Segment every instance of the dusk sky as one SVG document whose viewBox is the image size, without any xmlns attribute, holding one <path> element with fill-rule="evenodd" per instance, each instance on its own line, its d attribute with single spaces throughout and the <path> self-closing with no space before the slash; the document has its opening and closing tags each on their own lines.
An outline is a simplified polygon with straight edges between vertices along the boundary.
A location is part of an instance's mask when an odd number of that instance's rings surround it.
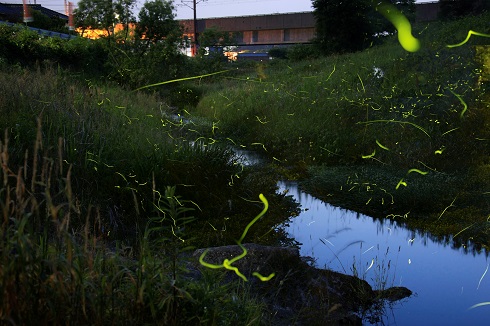
<svg viewBox="0 0 490 326">
<path fill-rule="evenodd" d="M 197 5 L 197 18 L 222 17 L 248 15 L 256 15 L 276 13 L 311 11 L 311 0 L 201 0 Z M 177 19 L 189 19 L 193 17 L 192 0 L 173 0 L 176 8 Z M 64 0 L 26 0 L 30 3 L 36 3 L 56 11 L 64 12 Z M 0 2 L 9 3 L 22 3 L 22 0 L 0 0 Z M 145 0 L 137 0 L 138 4 L 136 10 L 136 16 Z M 431 0 L 419 0 L 416 2 L 431 2 Z M 78 1 L 73 0 L 72 2 L 77 3 Z"/>
</svg>

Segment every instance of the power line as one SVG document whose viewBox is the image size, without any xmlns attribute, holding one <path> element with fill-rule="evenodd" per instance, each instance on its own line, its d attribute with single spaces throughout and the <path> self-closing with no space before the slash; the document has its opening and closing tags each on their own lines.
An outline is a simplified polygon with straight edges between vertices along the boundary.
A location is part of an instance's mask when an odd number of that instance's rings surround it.
<svg viewBox="0 0 490 326">
<path fill-rule="evenodd" d="M 206 2 L 205 6 L 212 6 L 230 4 L 236 5 L 234 4 L 251 3 L 260 3 L 273 2 L 277 2 L 279 1 L 284 2 L 284 0 L 233 0 L 231 1 L 220 0 L 216 1 Z"/>
</svg>

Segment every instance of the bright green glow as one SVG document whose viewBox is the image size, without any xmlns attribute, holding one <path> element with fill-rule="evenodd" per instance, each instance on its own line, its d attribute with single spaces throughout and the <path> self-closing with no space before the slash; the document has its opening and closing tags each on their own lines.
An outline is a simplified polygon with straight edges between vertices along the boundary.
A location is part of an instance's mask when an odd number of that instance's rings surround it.
<svg viewBox="0 0 490 326">
<path fill-rule="evenodd" d="M 411 169 L 407 172 L 409 173 L 414 172 L 418 173 L 422 175 L 425 175 L 429 173 L 427 172 L 425 172 L 414 168 L 412 169 Z"/>
<path fill-rule="evenodd" d="M 395 189 L 398 190 L 400 186 L 405 186 L 406 188 L 407 184 L 405 181 L 404 183 L 404 179 L 401 179 L 397 185 Z"/>
<path fill-rule="evenodd" d="M 242 274 L 240 272 L 237 267 L 231 266 L 230 260 L 226 259 L 223 261 L 223 266 L 227 269 L 235 271 L 235 273 L 245 281 L 247 281 L 247 278 Z"/>
<path fill-rule="evenodd" d="M 449 89 L 452 94 L 456 96 L 463 106 L 463 109 L 461 113 L 461 119 L 466 111 L 467 111 L 468 107 L 466 103 L 462 98 L 461 95 L 457 94 L 450 89 Z"/>
<path fill-rule="evenodd" d="M 412 126 L 420 130 L 430 138 L 430 136 L 428 132 L 425 129 L 418 125 L 414 123 L 408 121 L 388 120 L 368 120 L 370 121 L 357 122 L 357 124 L 363 124 L 382 123 L 392 123 L 407 124 Z"/>
<path fill-rule="evenodd" d="M 260 193 L 259 198 L 262 202 L 264 204 L 264 208 L 246 227 L 241 237 L 238 241 L 238 242 L 240 245 L 242 241 L 245 237 L 250 227 L 262 216 L 267 212 L 269 205 L 267 200 L 263 194 L 261 194 Z"/>
<path fill-rule="evenodd" d="M 407 18 L 394 6 L 387 3 L 383 3 L 377 7 L 377 11 L 378 11 L 387 19 L 394 25 L 398 32 L 398 39 L 402 47 L 407 51 L 411 52 L 415 52 L 419 50 L 421 46 L 419 40 L 412 36 L 411 25 Z"/>
<path fill-rule="evenodd" d="M 268 281 L 274 277 L 275 275 L 275 273 L 270 274 L 268 277 L 263 276 L 259 273 L 258 272 L 254 272 L 252 275 L 256 276 L 258 278 L 262 281 Z"/>
<path fill-rule="evenodd" d="M 223 268 L 233 271 L 241 278 L 245 281 L 248 281 L 246 277 L 240 272 L 238 268 L 231 265 L 235 262 L 243 258 L 247 255 L 247 250 L 241 243 L 245 237 L 250 227 L 261 217 L 267 212 L 269 206 L 267 200 L 263 194 L 259 194 L 259 198 L 264 205 L 264 209 L 247 225 L 241 237 L 237 242 L 238 246 L 242 249 L 243 253 L 239 255 L 231 259 L 232 260 L 225 259 L 222 264 L 218 265 L 208 263 L 203 260 L 209 250 L 207 248 L 201 255 L 199 259 L 200 264 L 204 266 L 212 269 L 216 269 Z M 275 273 L 270 274 L 269 276 L 265 277 L 255 271 L 252 275 L 256 276 L 258 278 L 262 281 L 268 281 L 274 277 Z"/>
<path fill-rule="evenodd" d="M 440 155 L 444 152 L 445 148 L 445 146 L 442 146 L 440 149 L 435 151 L 436 156 L 437 154 Z"/>
<path fill-rule="evenodd" d="M 376 139 L 376 144 L 381 148 L 385 150 L 389 151 L 389 148 L 385 146 L 384 146 L 377 140 Z"/>
<path fill-rule="evenodd" d="M 451 48 L 461 46 L 468 42 L 472 34 L 473 35 L 484 37 L 490 37 L 490 34 L 487 34 L 476 32 L 472 30 L 470 30 L 467 35 L 466 39 L 461 42 L 457 44 L 451 45 L 447 45 L 448 48 Z"/>
<path fill-rule="evenodd" d="M 223 73 L 230 71 L 228 70 L 225 70 L 216 72 L 213 73 L 205 74 L 198 76 L 189 77 L 176 79 L 168 81 L 161 82 L 144 86 L 136 89 L 133 91 L 136 91 L 147 88 L 158 86 L 171 83 L 183 81 L 187 80 L 198 79 L 205 77 L 206 77 Z"/>
<path fill-rule="evenodd" d="M 376 152 L 376 150 L 374 150 L 372 154 L 368 155 L 363 155 L 362 158 L 364 159 L 373 158 L 375 156 Z"/>
</svg>

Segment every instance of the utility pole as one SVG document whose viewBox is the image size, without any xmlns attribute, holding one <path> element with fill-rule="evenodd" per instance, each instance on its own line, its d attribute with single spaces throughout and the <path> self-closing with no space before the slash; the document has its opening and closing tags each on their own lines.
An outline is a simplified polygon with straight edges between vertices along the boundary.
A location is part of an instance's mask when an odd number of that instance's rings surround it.
<svg viewBox="0 0 490 326">
<path fill-rule="evenodd" d="M 192 9 L 193 11 L 193 36 L 192 53 L 191 51 L 193 57 L 197 55 L 197 51 L 199 47 L 198 27 L 197 20 L 197 4 L 201 2 L 208 1 L 206 0 L 202 0 L 196 1 L 198 0 L 192 0 L 192 7 L 188 4 L 189 0 L 181 0 L 182 5 L 184 5 Z"/>
<path fill-rule="evenodd" d="M 194 57 L 195 56 L 197 55 L 198 45 L 198 40 L 197 23 L 197 19 L 196 0 L 193 0 L 193 17 L 194 35 L 194 41 L 192 53 Z"/>
</svg>

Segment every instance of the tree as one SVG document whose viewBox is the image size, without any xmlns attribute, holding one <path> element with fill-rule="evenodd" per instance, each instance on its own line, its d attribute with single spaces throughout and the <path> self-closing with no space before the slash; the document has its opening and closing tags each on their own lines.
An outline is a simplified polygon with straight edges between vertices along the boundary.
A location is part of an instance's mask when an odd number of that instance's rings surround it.
<svg viewBox="0 0 490 326">
<path fill-rule="evenodd" d="M 389 22 L 376 11 L 376 8 L 382 1 L 370 0 L 313 0 L 314 15 L 316 20 L 316 25 L 317 35 L 315 41 L 322 51 L 328 54 L 333 53 L 352 52 L 362 50 L 370 46 L 374 40 L 376 34 L 384 32 L 393 32 L 394 28 Z M 415 0 L 391 0 L 383 2 L 389 2 L 393 4 L 401 11 L 410 18 L 415 10 Z"/>
<path fill-rule="evenodd" d="M 367 13 L 369 9 L 369 0 L 313 0 L 314 15 L 316 20 L 316 42 L 320 48 L 328 53 L 351 52 L 366 48 L 370 43 L 372 33 L 370 27 L 367 17 Z"/>
<path fill-rule="evenodd" d="M 177 78 L 184 66 L 184 56 L 178 51 L 181 44 L 182 36 L 179 23 L 174 18 L 174 7 L 172 1 L 162 0 L 154 0 L 152 1 L 146 0 L 138 15 L 138 22 L 135 26 L 134 33 L 135 38 L 134 42 L 127 42 L 127 46 L 131 46 L 131 51 L 122 51 L 126 43 L 117 44 L 118 50 L 116 54 L 110 58 L 117 62 L 113 65 L 117 68 L 117 73 L 113 75 L 113 78 L 129 84 L 133 87 L 154 83 L 164 80 L 168 80 Z M 125 55 L 119 55 L 119 53 L 125 53 Z"/>
<path fill-rule="evenodd" d="M 29 23 L 29 26 L 43 29 L 65 33 L 68 33 L 68 29 L 66 26 L 66 21 L 58 17 L 50 17 L 37 10 L 30 10 L 33 18 L 33 22 Z"/>
<path fill-rule="evenodd" d="M 139 13 L 139 22 L 136 27 L 135 32 L 137 38 L 146 40 L 148 47 L 151 43 L 155 43 L 159 41 L 165 40 L 169 43 L 177 41 L 177 35 L 180 39 L 180 27 L 178 23 L 175 19 L 173 2 L 164 0 L 156 0 L 152 1 L 146 1 Z"/>
<path fill-rule="evenodd" d="M 78 3 L 78 8 L 74 10 L 74 14 L 75 26 L 82 28 L 82 31 L 89 29 L 100 29 L 105 30 L 111 37 L 113 30 L 113 28 L 116 22 L 112 0 L 80 0 Z"/>
<path fill-rule="evenodd" d="M 114 9 L 116 17 L 118 23 L 122 24 L 125 32 L 124 39 L 127 39 L 129 35 L 129 28 L 130 24 L 134 22 L 135 18 L 133 14 L 133 9 L 137 0 L 117 0 L 114 4 Z"/>
<path fill-rule="evenodd" d="M 128 26 L 134 19 L 132 14 L 132 10 L 137 0 L 80 0 L 78 3 L 78 8 L 74 10 L 75 26 L 81 28 L 82 28 L 82 34 L 87 29 L 101 29 L 106 31 L 109 38 L 113 36 L 114 28 L 117 23 L 122 23 L 126 31 L 128 30 Z"/>
<path fill-rule="evenodd" d="M 236 45 L 236 39 L 235 35 L 228 32 L 223 31 L 216 27 L 211 27 L 206 29 L 200 34 L 199 41 L 200 44 L 199 53 L 200 56 L 205 55 L 216 55 L 219 57 L 223 57 L 223 49 L 224 47 Z"/>
<path fill-rule="evenodd" d="M 474 14 L 478 14 L 484 11 L 490 9 L 490 0 L 440 0 L 440 17 L 444 19 L 456 19 L 468 15 Z"/>
</svg>

